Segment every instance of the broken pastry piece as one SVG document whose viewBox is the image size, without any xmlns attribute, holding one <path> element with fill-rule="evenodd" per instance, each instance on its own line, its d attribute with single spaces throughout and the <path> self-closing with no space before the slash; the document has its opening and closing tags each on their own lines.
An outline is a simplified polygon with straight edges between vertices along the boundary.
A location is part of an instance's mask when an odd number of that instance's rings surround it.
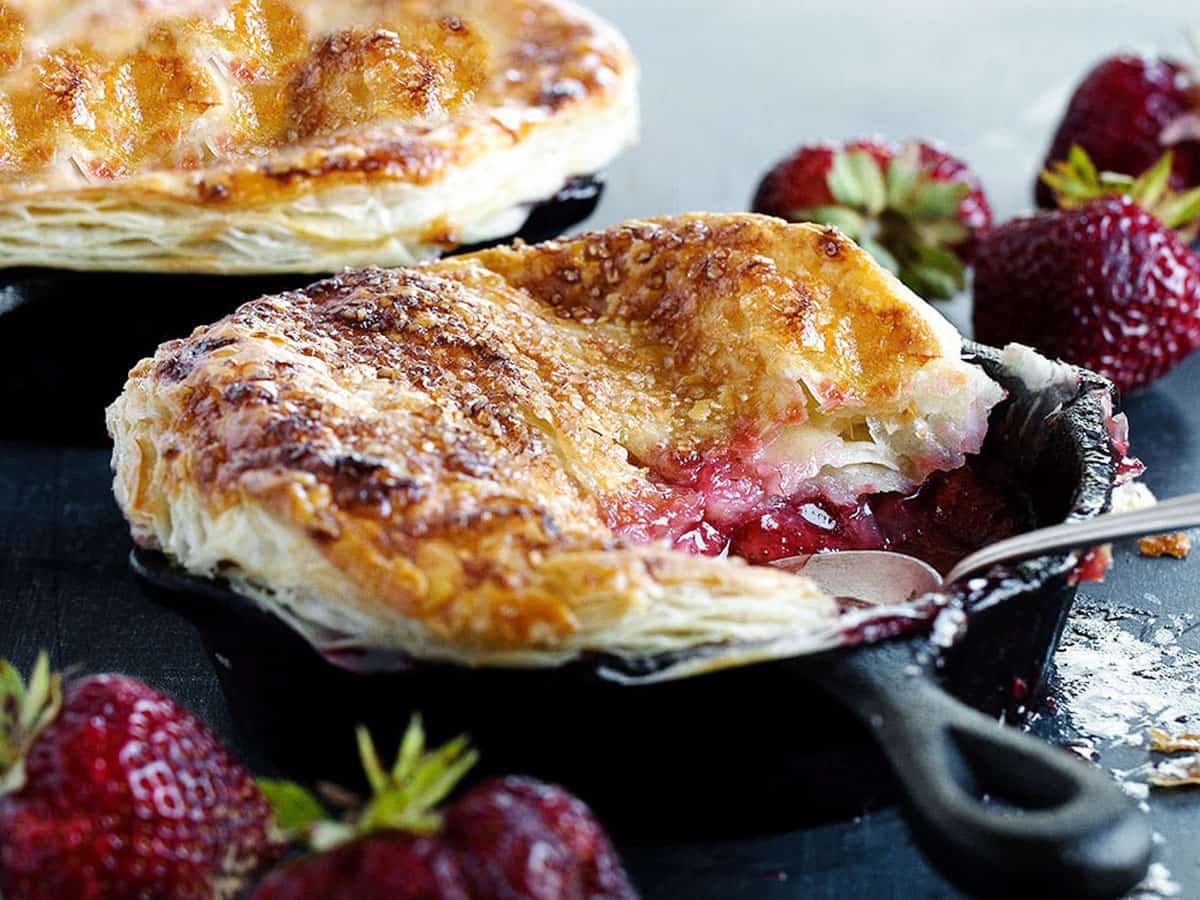
<svg viewBox="0 0 1200 900">
<path fill-rule="evenodd" d="M 1171 754 L 1185 752 L 1191 752 L 1190 756 L 1164 760 L 1154 764 L 1147 776 L 1147 782 L 1154 787 L 1171 788 L 1200 784 L 1200 743 L 1200 735 L 1189 733 L 1174 736 L 1161 729 L 1151 727 L 1148 731 L 1151 743 L 1150 748 L 1153 752 Z"/>
<path fill-rule="evenodd" d="M 1191 551 L 1191 542 L 1189 536 L 1185 533 L 1175 533 L 1144 537 L 1138 540 L 1139 551 L 1142 555 L 1154 558 L 1168 556 L 1177 559 L 1185 559 Z"/>
<path fill-rule="evenodd" d="M 1200 755 L 1195 755 L 1162 761 L 1156 764 L 1147 777 L 1147 782 L 1154 787 L 1163 788 L 1172 788 L 1193 785 L 1200 785 Z"/>
<path fill-rule="evenodd" d="M 1151 727 L 1148 731 L 1151 741 L 1151 750 L 1160 753 L 1195 752 L 1200 752 L 1200 734 L 1185 733 L 1178 736 L 1173 736 L 1161 729 Z"/>
<path fill-rule="evenodd" d="M 108 415 L 118 500 L 141 547 L 160 550 L 189 573 L 220 577 L 302 630 L 329 629 L 365 646 L 469 665 L 553 665 L 587 653 L 635 656 L 702 653 L 716 666 L 827 646 L 836 628 L 838 605 L 806 579 L 736 558 L 738 536 L 770 530 L 777 514 L 820 516 L 881 492 L 910 492 L 979 451 L 1001 388 L 960 356 L 961 339 L 951 325 L 836 230 L 758 216 L 698 214 L 628 223 L 563 241 L 500 248 L 410 268 L 352 270 L 299 291 L 255 300 L 137 364 Z"/>
<path fill-rule="evenodd" d="M 628 46 L 615 29 L 573 4 L 556 0 L 175 0 L 147 3 L 131 0 L 13 0 L 0 6 L 0 267 L 35 266 L 92 270 L 240 273 L 335 271 L 346 265 L 411 263 L 462 245 L 517 233 L 533 205 L 558 194 L 574 177 L 595 174 L 633 141 L 637 130 L 636 67 Z"/>
</svg>

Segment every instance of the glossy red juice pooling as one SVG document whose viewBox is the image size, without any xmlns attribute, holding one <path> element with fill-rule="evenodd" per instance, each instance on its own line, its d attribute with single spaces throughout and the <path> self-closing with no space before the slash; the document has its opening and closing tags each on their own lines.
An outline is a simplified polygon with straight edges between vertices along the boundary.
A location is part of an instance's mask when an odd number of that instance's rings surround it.
<svg viewBox="0 0 1200 900">
<path fill-rule="evenodd" d="M 1014 493 L 1012 475 L 1001 463 L 977 456 L 955 471 L 933 473 L 912 493 L 879 492 L 866 494 L 852 504 L 835 503 L 810 491 L 789 496 L 773 492 L 767 480 L 747 458 L 743 448 L 733 447 L 720 454 L 672 459 L 651 467 L 656 493 L 624 499 L 610 507 L 610 525 L 619 536 L 638 544 L 665 539 L 678 549 L 701 555 L 718 555 L 725 552 L 759 565 L 790 556 L 828 550 L 884 549 L 907 553 L 924 560 L 944 572 L 975 549 L 1020 532 L 1030 519 L 1025 501 Z"/>
</svg>

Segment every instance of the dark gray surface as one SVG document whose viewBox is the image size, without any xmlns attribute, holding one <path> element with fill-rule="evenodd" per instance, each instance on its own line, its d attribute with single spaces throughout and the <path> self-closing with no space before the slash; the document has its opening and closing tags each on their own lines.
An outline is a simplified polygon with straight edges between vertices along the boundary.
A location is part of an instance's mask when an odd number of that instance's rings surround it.
<svg viewBox="0 0 1200 900">
<path fill-rule="evenodd" d="M 941 137 L 978 166 L 998 211 L 1007 214 L 1027 206 L 1032 172 L 1070 85 L 1091 61 L 1112 48 L 1131 44 L 1183 49 L 1184 4 L 1099 3 L 1047 11 L 1034 3 L 958 3 L 856 4 L 607 0 L 594 4 L 627 31 L 644 64 L 644 143 L 614 167 L 608 193 L 595 223 L 689 209 L 742 209 L 763 166 L 804 139 L 877 133 Z M 40 646 L 87 671 L 122 669 L 173 693 L 237 744 L 212 669 L 190 624 L 145 600 L 126 570 L 127 532 L 111 498 L 105 451 L 0 444 L 0 654 L 26 668 Z M 854 821 L 718 844 L 626 847 L 626 857 L 647 898 L 956 898 L 919 858 L 894 810 L 884 810 Z M 1200 488 L 1200 431 L 1195 422 L 1200 386 L 1200 357 L 1129 404 L 1136 450 L 1151 467 L 1146 481 L 1163 496 Z M 1200 562 L 1144 561 L 1122 546 L 1110 580 L 1086 591 L 1095 600 L 1143 605 L 1148 590 L 1161 600 L 1154 613 L 1194 614 L 1200 601 Z M 1200 897 L 1200 794 L 1185 792 L 1151 797 L 1151 815 L 1164 840 L 1158 852 L 1185 897 Z M 1142 749 L 1122 748 L 1106 753 L 1105 762 L 1126 767 L 1147 756 Z M 1070 706 L 1063 703 L 1057 716 L 1042 716 L 1036 727 L 1054 733 L 1069 724 Z M 949 309 L 961 321 L 962 303 Z"/>
</svg>

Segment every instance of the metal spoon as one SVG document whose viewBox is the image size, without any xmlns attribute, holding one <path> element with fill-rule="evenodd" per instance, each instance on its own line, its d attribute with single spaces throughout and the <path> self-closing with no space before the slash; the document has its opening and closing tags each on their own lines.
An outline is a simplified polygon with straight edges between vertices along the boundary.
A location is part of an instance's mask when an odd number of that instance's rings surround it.
<svg viewBox="0 0 1200 900">
<path fill-rule="evenodd" d="M 1056 551 L 1080 550 L 1113 540 L 1166 532 L 1200 526 L 1200 493 L 1191 493 L 1141 510 L 1103 514 L 1082 522 L 1072 522 L 1034 530 L 992 544 L 963 559 L 944 578 L 929 564 L 905 554 L 878 550 L 828 552 L 780 559 L 771 564 L 791 572 L 803 572 L 828 594 L 882 604 L 900 603 L 940 588 L 1001 562 L 1016 561 Z"/>
</svg>

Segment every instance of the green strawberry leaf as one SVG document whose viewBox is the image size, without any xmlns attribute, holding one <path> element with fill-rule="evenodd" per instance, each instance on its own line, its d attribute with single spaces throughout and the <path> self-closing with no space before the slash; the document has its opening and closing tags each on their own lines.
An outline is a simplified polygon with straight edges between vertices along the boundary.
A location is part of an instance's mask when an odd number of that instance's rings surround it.
<svg viewBox="0 0 1200 900">
<path fill-rule="evenodd" d="M 1042 179 L 1054 192 L 1061 207 L 1077 207 L 1102 197 L 1123 195 L 1159 219 L 1165 226 L 1177 230 L 1185 240 L 1190 240 L 1200 223 L 1200 200 L 1195 189 L 1181 194 L 1172 193 L 1169 185 L 1174 153 L 1168 151 L 1137 179 L 1125 174 L 1107 171 L 1097 172 L 1086 152 L 1076 145 L 1072 147 L 1068 160 L 1055 162 L 1049 170 L 1043 171 Z"/>
<path fill-rule="evenodd" d="M 1172 196 L 1159 204 L 1157 208 L 1153 211 L 1168 228 L 1178 229 L 1195 224 L 1197 219 L 1200 215 L 1200 186 L 1184 193 Z"/>
<path fill-rule="evenodd" d="M 853 150 L 835 154 L 827 180 L 828 187 L 836 200 L 842 205 L 864 209 L 871 215 L 877 215 L 885 208 L 887 196 L 883 173 L 878 163 L 871 154 L 861 150 Z"/>
<path fill-rule="evenodd" d="M 23 729 L 21 723 L 22 714 L 25 707 L 25 689 L 23 680 L 15 668 L 5 660 L 0 660 L 0 771 L 12 764 L 19 755 L 18 747 Z"/>
<path fill-rule="evenodd" d="M 417 769 L 412 780 L 414 790 L 418 793 L 425 805 L 434 806 L 442 801 L 473 766 L 478 760 L 478 753 L 470 749 L 468 740 L 464 735 L 449 742 L 427 757 Z"/>
<path fill-rule="evenodd" d="M 1087 152 L 1078 144 L 1073 144 L 1068 152 L 1067 167 L 1074 172 L 1080 182 L 1093 187 L 1098 184 L 1098 173 Z"/>
<path fill-rule="evenodd" d="M 436 808 L 462 779 L 479 758 L 463 735 L 431 751 L 425 751 L 425 735 L 419 716 L 414 716 L 402 739 L 391 773 L 384 771 L 370 736 L 364 727 L 356 731 L 359 751 L 373 794 L 354 824 L 357 833 L 362 834 L 381 829 L 396 829 L 420 834 L 431 833 L 440 827 L 441 817 Z"/>
<path fill-rule="evenodd" d="M 962 200 L 969 194 L 971 189 L 968 184 L 958 181 L 928 181 L 918 186 L 913 199 L 912 214 L 915 219 L 927 221 L 954 217 Z"/>
<path fill-rule="evenodd" d="M 877 215 L 883 211 L 887 202 L 887 192 L 884 174 L 877 160 L 867 151 L 853 151 L 847 155 L 856 173 L 859 183 L 863 186 L 865 206 L 869 215 Z"/>
<path fill-rule="evenodd" d="M 356 737 L 360 760 L 368 782 L 373 792 L 382 792 L 389 785 L 389 778 L 383 767 L 369 732 L 365 727 L 359 726 L 356 730 Z"/>
<path fill-rule="evenodd" d="M 414 714 L 406 730 L 397 753 L 397 758 L 392 771 L 392 779 L 397 782 L 408 778 L 423 754 L 425 741 L 423 727 L 420 715 Z"/>
<path fill-rule="evenodd" d="M 866 235 L 859 240 L 860 247 L 871 255 L 877 263 L 896 275 L 900 272 L 900 264 L 893 254 L 880 242 L 872 236 Z"/>
<path fill-rule="evenodd" d="M 1097 196 L 1095 188 L 1075 180 L 1073 176 L 1063 172 L 1061 166 L 1057 166 L 1055 170 L 1046 169 L 1041 172 L 1041 180 L 1050 187 L 1061 205 L 1078 205 L 1073 201 L 1086 201 Z"/>
<path fill-rule="evenodd" d="M 954 253 L 942 247 L 933 245 L 924 245 L 916 248 L 916 258 L 903 268 L 901 275 L 902 279 L 919 294 L 928 299 L 948 299 L 965 287 L 965 267 L 961 259 Z"/>
<path fill-rule="evenodd" d="M 967 240 L 971 233 L 969 228 L 959 219 L 946 219 L 941 221 L 919 222 L 913 224 L 913 230 L 922 244 L 937 246 L 954 246 Z"/>
<path fill-rule="evenodd" d="M 953 278 L 945 273 L 939 271 L 935 268 L 917 264 L 905 268 L 901 274 L 903 279 L 918 295 L 927 300 L 940 299 L 947 299 L 953 296 L 958 289 Z"/>
<path fill-rule="evenodd" d="M 38 656 L 28 684 L 24 684 L 18 672 L 7 661 L 0 661 L 0 796 L 20 789 L 24 783 L 24 757 L 38 736 L 56 717 L 61 709 L 62 695 L 62 679 L 60 674 L 51 672 L 48 655 L 43 650 Z"/>
<path fill-rule="evenodd" d="M 901 212 L 911 211 L 912 200 L 920 176 L 919 147 L 915 144 L 909 144 L 898 154 L 889 161 L 886 179 L 887 187 L 887 206 Z"/>
<path fill-rule="evenodd" d="M 849 208 L 841 206 L 822 206 L 809 209 L 794 210 L 789 216 L 789 220 L 802 222 L 809 221 L 824 225 L 828 225 L 836 227 L 853 240 L 858 240 L 866 227 L 866 218 L 861 214 Z"/>
<path fill-rule="evenodd" d="M 1105 196 L 1127 194 L 1134 188 L 1135 180 L 1129 176 L 1119 173 L 1108 171 L 1100 172 L 1098 183 L 1091 196 Z"/>
<path fill-rule="evenodd" d="M 1153 209 L 1163 197 L 1167 190 L 1173 162 L 1173 153 L 1167 152 L 1149 169 L 1139 177 L 1130 185 L 1129 194 L 1134 201 L 1147 210 Z"/>
<path fill-rule="evenodd" d="M 326 812 L 318 800 L 309 792 L 301 786 L 291 782 L 269 779 L 257 779 L 258 786 L 266 797 L 271 806 L 275 825 L 286 835 L 299 833 L 325 818 Z"/>
<path fill-rule="evenodd" d="M 858 182 L 854 167 L 849 163 L 849 153 L 836 153 L 833 158 L 830 169 L 826 177 L 827 186 L 835 200 L 842 205 L 857 208 L 865 207 L 864 189 Z"/>
</svg>

